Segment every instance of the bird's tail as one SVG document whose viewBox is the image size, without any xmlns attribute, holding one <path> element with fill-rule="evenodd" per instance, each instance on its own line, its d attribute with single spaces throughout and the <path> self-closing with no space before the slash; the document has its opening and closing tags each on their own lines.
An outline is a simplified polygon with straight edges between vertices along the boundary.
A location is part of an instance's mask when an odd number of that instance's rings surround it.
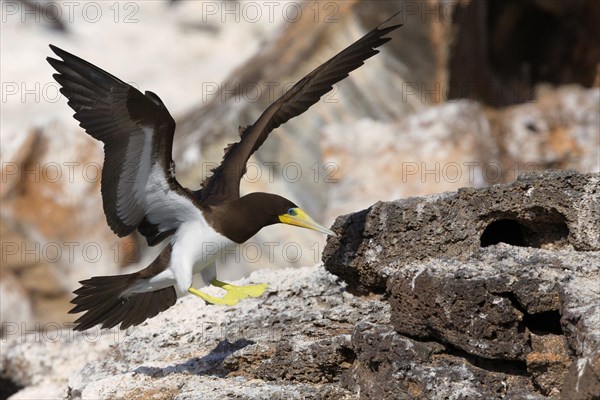
<svg viewBox="0 0 600 400">
<path fill-rule="evenodd" d="M 120 330 L 137 325 L 174 305 L 177 299 L 175 288 L 172 286 L 154 291 L 123 295 L 128 287 L 138 280 L 138 273 L 122 275 L 93 277 L 79 282 L 83 285 L 73 293 L 77 296 L 70 302 L 76 305 L 69 313 L 75 313 L 86 312 L 76 320 L 74 330 L 83 331 L 101 323 L 101 328 L 111 328 L 120 324 Z"/>
</svg>

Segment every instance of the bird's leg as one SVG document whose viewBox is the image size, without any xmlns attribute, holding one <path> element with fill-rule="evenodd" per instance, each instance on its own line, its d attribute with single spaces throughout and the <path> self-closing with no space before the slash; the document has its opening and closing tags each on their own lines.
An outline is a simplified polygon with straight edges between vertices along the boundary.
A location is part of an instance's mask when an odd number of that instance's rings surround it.
<svg viewBox="0 0 600 400">
<path fill-rule="evenodd" d="M 188 288 L 188 292 L 199 297 L 205 301 L 206 303 L 218 305 L 223 305 L 232 306 L 238 303 L 238 299 L 234 297 L 229 297 L 225 296 L 224 298 L 218 298 L 202 292 L 192 287 Z"/>
<path fill-rule="evenodd" d="M 258 297 L 262 295 L 268 287 L 268 284 L 258 284 L 252 285 L 238 286 L 230 284 L 215 279 L 210 283 L 213 285 L 221 288 L 227 291 L 227 294 L 222 299 L 236 299 L 236 301 L 242 299 L 249 297 Z"/>
</svg>

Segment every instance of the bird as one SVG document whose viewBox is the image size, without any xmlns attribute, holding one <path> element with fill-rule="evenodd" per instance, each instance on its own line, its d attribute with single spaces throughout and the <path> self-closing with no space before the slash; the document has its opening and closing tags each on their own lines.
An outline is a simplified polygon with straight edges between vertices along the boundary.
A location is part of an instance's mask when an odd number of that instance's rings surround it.
<svg viewBox="0 0 600 400">
<path fill-rule="evenodd" d="M 257 192 L 240 195 L 240 181 L 244 174 L 249 157 L 261 146 L 271 132 L 289 120 L 303 113 L 351 72 L 363 65 L 365 61 L 379 52 L 377 48 L 392 39 L 384 36 L 403 25 L 385 26 L 397 13 L 305 76 L 267 107 L 253 124 L 239 129 L 239 141 L 227 146 L 221 162 L 196 190 L 183 187 L 176 179 L 172 148 L 176 124 L 162 100 L 152 91 L 142 92 L 96 66 L 50 43 L 50 50 L 61 59 L 47 57 L 47 61 L 56 71 L 53 76 L 80 126 L 93 138 L 103 143 L 104 157 L 100 190 L 107 223 L 116 235 L 123 237 L 137 231 L 145 237 L 149 246 L 154 246 L 168 239 L 166 247 L 147 267 L 134 273 L 109 276 L 97 276 L 78 282 L 82 285 L 75 290 L 70 313 L 83 313 L 73 324 L 73 330 L 82 331 L 100 325 L 101 329 L 118 326 L 122 329 L 138 325 L 174 305 L 179 297 L 192 294 L 204 300 L 206 304 L 230 306 L 247 297 L 259 297 L 268 289 L 268 284 L 238 286 L 217 280 L 216 262 L 222 252 L 248 240 L 264 227 L 281 223 L 309 229 L 329 235 L 336 235 L 333 231 L 319 224 L 292 201 L 276 194 Z M 224 289 L 227 293 L 221 297 L 210 295 L 192 286 L 193 276 L 198 276 L 205 288 L 211 285 Z"/>
</svg>

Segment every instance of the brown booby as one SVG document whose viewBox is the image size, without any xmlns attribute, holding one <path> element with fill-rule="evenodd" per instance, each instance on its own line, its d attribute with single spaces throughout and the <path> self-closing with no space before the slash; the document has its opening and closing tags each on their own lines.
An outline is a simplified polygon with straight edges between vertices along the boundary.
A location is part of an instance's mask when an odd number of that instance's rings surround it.
<svg viewBox="0 0 600 400">
<path fill-rule="evenodd" d="M 242 298 L 260 296 L 268 285 L 235 286 L 217 280 L 215 262 L 220 253 L 208 255 L 206 243 L 216 244 L 221 251 L 248 240 L 265 226 L 281 223 L 303 227 L 327 234 L 335 234 L 316 222 L 290 200 L 271 193 L 251 193 L 240 197 L 239 187 L 249 157 L 261 146 L 271 131 L 290 119 L 303 113 L 350 73 L 380 51 L 375 49 L 391 39 L 384 36 L 402 25 L 384 26 L 390 18 L 304 77 L 267 108 L 255 123 L 240 130 L 240 140 L 226 148 L 222 162 L 202 184 L 199 190 L 186 189 L 177 181 L 171 153 L 175 126 L 175 121 L 159 97 L 150 91 L 141 92 L 107 72 L 55 46 L 49 46 L 61 60 L 48 57 L 47 61 L 59 73 L 52 75 L 61 86 L 60 92 L 68 99 L 68 104 L 75 112 L 74 117 L 90 136 L 104 143 L 105 155 L 101 186 L 103 205 L 108 224 L 116 235 L 123 237 L 138 229 L 151 247 L 170 237 L 168 245 L 149 266 L 135 273 L 113 276 L 100 276 L 81 281 L 81 287 L 74 291 L 73 308 L 70 313 L 86 312 L 75 321 L 75 330 L 84 330 L 100 324 L 103 329 L 120 325 L 121 330 L 139 324 L 174 305 L 178 297 L 191 293 L 212 304 L 232 305 Z M 203 293 L 192 286 L 192 277 L 199 274 L 206 287 L 210 284 L 226 289 L 227 294 L 220 298 Z"/>
</svg>

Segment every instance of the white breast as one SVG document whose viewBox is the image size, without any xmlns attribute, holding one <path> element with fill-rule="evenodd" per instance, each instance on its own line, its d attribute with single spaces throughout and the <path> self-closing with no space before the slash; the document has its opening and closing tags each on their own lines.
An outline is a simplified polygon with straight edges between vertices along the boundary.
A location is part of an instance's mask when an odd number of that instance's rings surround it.
<svg viewBox="0 0 600 400">
<path fill-rule="evenodd" d="M 169 267 L 157 275 L 138 284 L 132 291 L 139 292 L 151 291 L 175 285 L 178 294 L 186 294 L 192 283 L 193 274 L 202 273 L 205 269 L 212 267 L 214 272 L 214 264 L 220 260 L 220 256 L 225 250 L 235 246 L 234 242 L 214 230 L 206 221 L 200 212 L 199 217 L 181 224 L 171 239 L 172 249 Z"/>
<path fill-rule="evenodd" d="M 186 222 L 181 225 L 175 234 L 172 240 L 173 247 L 169 269 L 172 271 L 175 278 L 177 287 L 181 292 L 185 293 L 192 284 L 192 277 L 194 273 L 199 273 L 219 260 L 221 254 L 228 248 L 235 245 L 234 242 L 214 230 L 203 218 Z"/>
</svg>

